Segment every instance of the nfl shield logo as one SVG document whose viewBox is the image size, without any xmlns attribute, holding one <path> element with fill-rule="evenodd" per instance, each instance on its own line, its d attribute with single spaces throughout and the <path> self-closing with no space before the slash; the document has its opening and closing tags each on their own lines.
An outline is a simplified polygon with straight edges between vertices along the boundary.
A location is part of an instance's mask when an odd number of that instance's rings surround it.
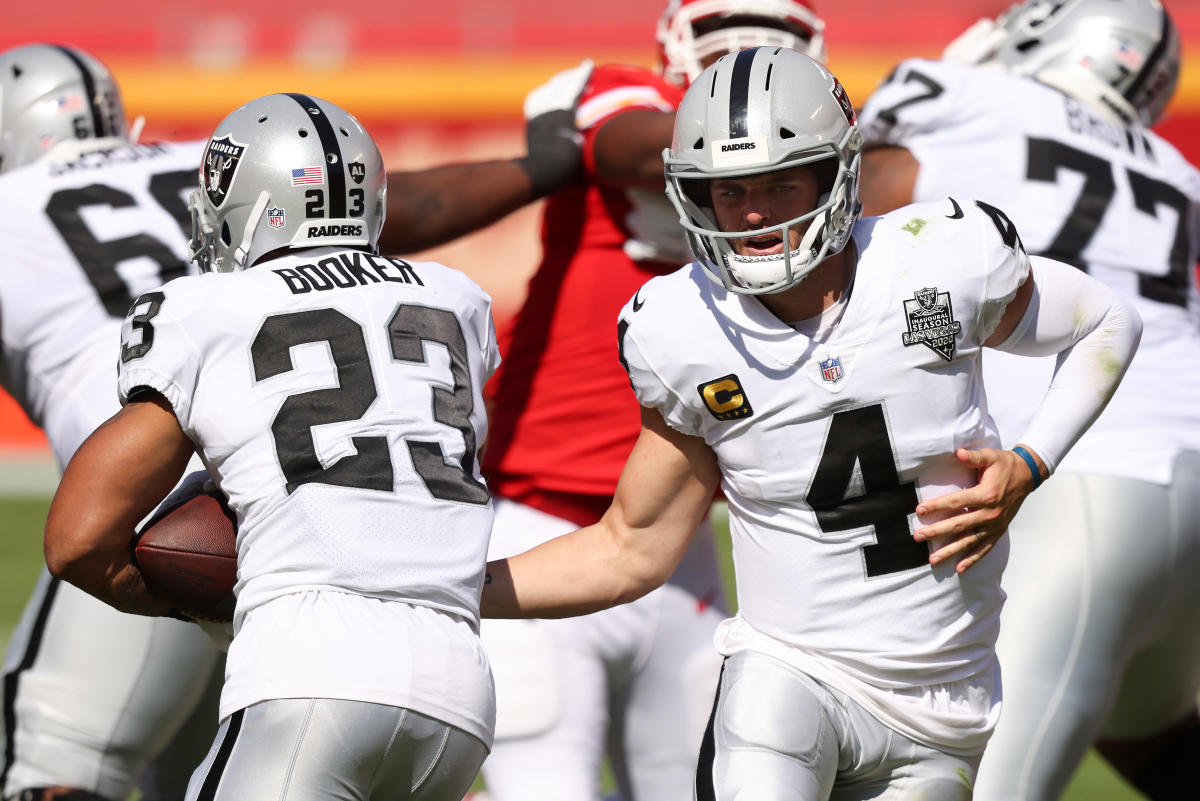
<svg viewBox="0 0 1200 801">
<path fill-rule="evenodd" d="M 282 228 L 285 223 L 285 214 L 283 209 L 278 207 L 272 207 L 267 210 L 267 218 L 268 226 L 272 228 Z"/>
<path fill-rule="evenodd" d="M 823 379 L 828 382 L 835 383 L 844 376 L 840 357 L 831 357 L 819 362 L 819 366 L 821 370 Z"/>
</svg>

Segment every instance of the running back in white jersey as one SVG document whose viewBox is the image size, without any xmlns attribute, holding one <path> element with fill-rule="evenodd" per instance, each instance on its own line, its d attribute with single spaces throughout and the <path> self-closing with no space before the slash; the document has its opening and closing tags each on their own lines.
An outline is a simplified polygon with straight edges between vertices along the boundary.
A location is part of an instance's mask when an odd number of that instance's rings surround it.
<svg viewBox="0 0 1200 801">
<path fill-rule="evenodd" d="M 930 545 L 912 540 L 917 502 L 975 484 L 977 476 L 954 459 L 955 449 L 997 446 L 980 379 L 980 350 L 1030 268 L 1011 223 L 995 208 L 942 200 L 859 221 L 853 235 L 860 254 L 853 288 L 840 322 L 825 341 L 813 341 L 777 319 L 755 298 L 725 292 L 696 264 L 647 283 L 620 315 L 621 353 L 641 405 L 659 410 L 674 429 L 704 439 L 718 457 L 729 505 L 740 612 L 717 635 L 718 648 L 728 655 L 747 641 L 850 694 L 903 733 L 953 751 L 980 750 L 994 723 L 994 654 L 1007 543 L 962 576 L 949 564 L 929 565 Z M 889 707 L 893 689 L 965 682 L 977 693 L 953 710 L 907 712 Z"/>
<path fill-rule="evenodd" d="M 436 263 L 411 263 L 352 250 L 322 248 L 282 257 L 241 272 L 181 278 L 137 299 L 123 328 L 119 387 L 123 400 L 148 386 L 169 400 L 183 429 L 194 441 L 238 517 L 239 584 L 235 627 L 256 607 L 287 593 L 328 590 L 433 607 L 477 624 L 479 597 L 492 518 L 491 499 L 478 470 L 476 452 L 487 435 L 481 388 L 499 362 L 488 296 L 465 275 Z"/>
<path fill-rule="evenodd" d="M 0 175 L 0 242 L 8 244 L 0 271 L 0 330 L 3 336 L 5 384 L 33 421 L 44 427 L 63 465 L 86 435 L 118 409 L 112 389 L 92 404 L 96 412 L 81 420 L 86 408 L 57 416 L 55 407 L 100 369 L 111 387 L 111 371 L 118 343 L 120 321 L 137 295 L 189 272 L 185 246 L 191 228 L 186 195 L 194 188 L 204 143 L 123 144 L 85 154 L 67 163 L 37 163 Z"/>
<path fill-rule="evenodd" d="M 903 62 L 867 102 L 860 120 L 868 145 L 897 145 L 907 148 L 921 164 L 913 200 L 976 197 L 1003 208 L 1014 220 L 1029 251 L 1076 265 L 1119 292 L 1137 308 L 1145 324 L 1140 348 L 1110 405 L 1061 465 L 1168 484 L 1174 458 L 1182 447 L 1200 451 L 1200 333 L 1197 328 L 1197 294 L 1193 269 L 1200 246 L 1200 173 L 1167 142 L 1144 128 L 1119 126 L 1094 114 L 1087 106 L 1043 84 L 996 69 L 914 59 Z M 1018 441 L 1040 397 L 1053 369 L 1054 359 L 1044 359 L 1038 366 L 1007 353 L 988 354 L 985 374 L 991 406 L 1006 445 Z M 1162 376 L 1171 375 L 1171 393 L 1162 392 Z M 1119 451 L 1123 459 L 1103 458 Z"/>
</svg>

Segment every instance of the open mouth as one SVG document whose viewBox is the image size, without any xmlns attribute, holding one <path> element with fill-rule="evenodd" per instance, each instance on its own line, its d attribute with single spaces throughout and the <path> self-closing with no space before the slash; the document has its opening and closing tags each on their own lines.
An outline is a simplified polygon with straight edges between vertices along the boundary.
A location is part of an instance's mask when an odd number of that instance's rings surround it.
<svg viewBox="0 0 1200 801">
<path fill-rule="evenodd" d="M 779 231 L 750 238 L 739 240 L 743 256 L 762 256 L 779 254 L 783 252 L 783 238 Z"/>
</svg>

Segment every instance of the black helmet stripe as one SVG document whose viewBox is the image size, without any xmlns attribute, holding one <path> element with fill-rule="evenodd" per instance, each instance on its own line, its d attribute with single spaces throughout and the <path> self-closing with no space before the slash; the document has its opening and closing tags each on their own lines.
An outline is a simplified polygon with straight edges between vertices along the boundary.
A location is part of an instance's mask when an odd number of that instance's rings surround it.
<svg viewBox="0 0 1200 801">
<path fill-rule="evenodd" d="M 345 218 L 347 214 L 347 196 L 346 169 L 335 130 L 324 112 L 310 95 L 296 93 L 288 93 L 307 113 L 317 133 L 325 155 L 324 169 L 328 177 L 329 205 L 329 218 Z M 301 164 L 296 167 L 301 168 L 312 165 Z M 312 113 L 314 109 L 319 113 Z"/>
<path fill-rule="evenodd" d="M 751 68 L 757 48 L 738 51 L 733 67 L 730 86 L 729 105 L 729 138 L 747 137 L 748 133 L 748 102 Z"/>
<path fill-rule="evenodd" d="M 53 46 L 69 59 L 81 73 L 84 90 L 91 112 L 93 135 L 97 137 L 112 136 L 117 132 L 107 130 L 105 119 L 101 105 L 101 99 L 97 93 L 95 78 L 86 63 L 71 49 L 57 45 Z"/>
<path fill-rule="evenodd" d="M 1163 57 L 1170 43 L 1173 25 L 1164 7 L 1161 11 L 1162 17 L 1162 25 L 1159 39 L 1155 47 L 1148 56 L 1134 81 L 1123 95 L 1125 99 L 1136 105 L 1136 97 L 1149 79 Z"/>
</svg>

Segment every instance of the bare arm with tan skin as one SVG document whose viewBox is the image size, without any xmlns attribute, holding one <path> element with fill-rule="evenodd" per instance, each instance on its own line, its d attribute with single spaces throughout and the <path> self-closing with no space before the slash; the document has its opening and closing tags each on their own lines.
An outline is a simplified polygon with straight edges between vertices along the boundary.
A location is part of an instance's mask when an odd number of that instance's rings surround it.
<svg viewBox="0 0 1200 801">
<path fill-rule="evenodd" d="M 607 184 L 663 190 L 665 184 L 662 151 L 671 145 L 675 113 L 638 109 L 616 115 L 604 122 L 597 132 L 595 139 L 595 157 L 597 178 Z"/>
<path fill-rule="evenodd" d="M 524 206 L 562 188 L 578 176 L 582 162 L 580 139 L 574 125 L 575 106 L 592 73 L 593 63 L 585 60 L 579 66 L 560 72 L 528 94 L 524 107 L 526 122 L 526 155 L 518 158 L 453 164 L 416 171 L 396 171 L 388 173 L 388 194 L 385 224 L 379 240 L 379 249 L 385 253 L 408 253 L 439 245 L 485 227 Z"/>
<path fill-rule="evenodd" d="M 135 528 L 178 483 L 194 450 L 192 441 L 183 433 L 169 404 L 158 393 L 149 393 L 130 403 L 102 425 L 78 449 L 65 470 L 50 507 L 45 530 L 45 557 L 51 575 L 69 582 L 123 612 L 146 615 L 163 615 L 171 611 L 170 603 L 150 593 L 132 560 L 132 542 Z"/>
<path fill-rule="evenodd" d="M 679 433 L 668 426 L 657 411 L 642 408 L 642 431 L 624 468 L 612 504 L 598 523 L 549 541 L 522 554 L 489 563 L 481 604 L 482 617 L 561 617 L 585 614 L 634 600 L 664 583 L 681 559 L 699 522 L 706 514 L 721 477 L 715 455 L 703 440 Z"/>
</svg>

